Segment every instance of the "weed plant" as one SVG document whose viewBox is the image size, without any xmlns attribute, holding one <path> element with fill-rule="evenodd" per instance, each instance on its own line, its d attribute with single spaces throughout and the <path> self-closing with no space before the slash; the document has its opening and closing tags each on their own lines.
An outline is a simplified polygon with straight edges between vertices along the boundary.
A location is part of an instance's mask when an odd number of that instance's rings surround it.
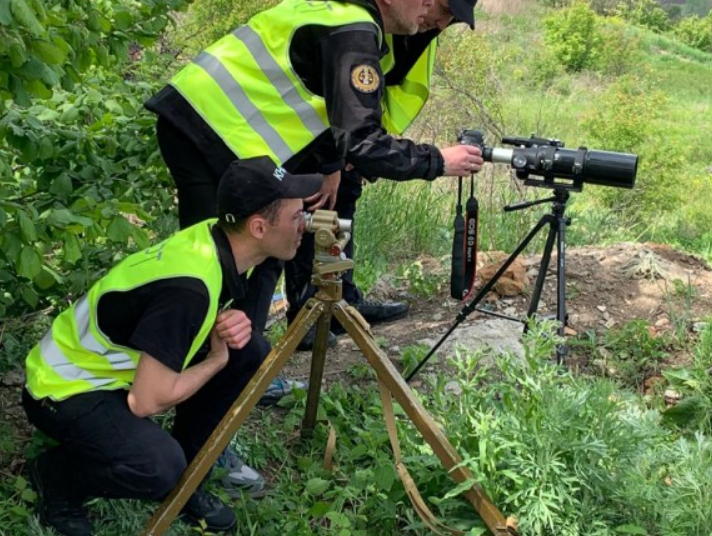
<svg viewBox="0 0 712 536">
<path fill-rule="evenodd" d="M 451 367 L 426 377 L 423 402 L 461 454 L 465 464 L 503 512 L 519 517 L 521 533 L 530 536 L 611 536 L 625 534 L 657 536 L 707 536 L 712 528 L 712 441 L 704 429 L 686 435 L 668 427 L 660 412 L 647 406 L 643 398 L 603 378 L 576 377 L 551 364 L 550 358 L 558 341 L 547 324 L 534 328 L 524 340 L 524 356 L 497 355 L 486 349 L 464 349 L 450 361 Z M 346 387 L 338 383 L 322 394 L 319 418 L 328 418 L 338 435 L 334 471 L 325 471 L 321 458 L 328 431 L 320 425 L 312 442 L 299 442 L 295 430 L 302 418 L 306 394 L 300 391 L 282 403 L 285 412 L 257 411 L 240 435 L 241 451 L 250 464 L 265 472 L 272 492 L 263 501 L 242 500 L 234 504 L 241 535 L 319 535 L 388 536 L 429 533 L 413 512 L 395 472 L 378 393 L 370 373 L 356 386 Z M 451 481 L 428 445 L 396 406 L 399 433 L 407 466 L 425 498 L 442 521 L 478 536 L 484 533 L 482 524 L 470 505 L 458 496 L 463 488 Z M 97 536 L 115 536 L 138 533 L 148 520 L 153 506 L 135 501 L 95 501 L 89 505 Z M 0 517 L 7 534 L 49 536 L 30 514 L 34 497 L 22 480 L 1 484 Z M 709 397 L 711 381 L 702 386 L 702 370 L 711 363 L 712 328 L 702 334 L 695 353 L 697 371 L 689 373 L 687 387 Z M 194 534 L 189 527 L 177 522 L 170 530 L 172 536 Z"/>
</svg>

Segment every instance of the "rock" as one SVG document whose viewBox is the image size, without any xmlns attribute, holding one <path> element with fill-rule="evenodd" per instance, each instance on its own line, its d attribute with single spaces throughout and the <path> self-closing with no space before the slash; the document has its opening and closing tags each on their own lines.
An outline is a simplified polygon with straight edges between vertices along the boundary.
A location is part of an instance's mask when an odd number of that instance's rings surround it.
<svg viewBox="0 0 712 536">
<path fill-rule="evenodd" d="M 20 386 L 24 385 L 25 381 L 25 376 L 23 371 L 19 370 L 11 370 L 4 375 L 1 384 L 10 387 L 16 386 Z"/>
<path fill-rule="evenodd" d="M 521 294 L 526 286 L 529 284 L 529 279 L 525 265 L 521 258 L 516 258 L 503 274 L 494 286 L 494 290 L 501 296 L 515 296 Z M 484 285 L 492 278 L 502 265 L 504 261 L 498 261 L 490 264 L 486 264 L 480 269 L 479 274 Z"/>
<path fill-rule="evenodd" d="M 439 321 L 443 319 L 443 314 L 439 313 L 437 313 L 433 315 L 432 318 L 433 321 Z"/>
<path fill-rule="evenodd" d="M 598 308 L 597 309 L 602 312 L 605 312 L 606 310 L 607 309 L 605 305 L 600 305 L 596 307 Z"/>
<path fill-rule="evenodd" d="M 503 310 L 503 313 L 507 315 L 513 316 L 516 315 L 516 311 L 517 312 L 515 307 L 507 307 L 507 308 Z"/>
<path fill-rule="evenodd" d="M 497 302 L 499 299 L 497 293 L 493 292 L 489 292 L 485 297 L 484 299 L 485 303 L 489 304 L 493 304 Z"/>
<path fill-rule="evenodd" d="M 458 381 L 454 380 L 447 383 L 444 388 L 445 392 L 452 395 L 459 396 L 463 393 L 462 389 Z"/>
<path fill-rule="evenodd" d="M 658 387 L 658 386 L 662 386 L 667 383 L 665 379 L 661 376 L 651 376 L 646 379 L 644 383 L 644 392 L 647 394 L 653 394 Z"/>
<path fill-rule="evenodd" d="M 395 345 L 390 348 L 391 353 L 400 354 L 401 352 L 401 347 L 397 345 Z"/>
<path fill-rule="evenodd" d="M 613 319 L 611 318 L 604 323 L 605 327 L 609 329 L 615 326 L 618 323 Z"/>
<path fill-rule="evenodd" d="M 665 402 L 668 404 L 677 404 L 681 399 L 681 394 L 676 391 L 671 389 L 667 389 L 664 393 Z"/>
<path fill-rule="evenodd" d="M 574 329 L 568 326 L 567 325 L 564 329 L 564 335 L 573 337 L 578 335 L 578 332 Z"/>
<path fill-rule="evenodd" d="M 602 316 L 603 316 L 604 320 L 609 321 L 611 318 L 611 316 L 609 312 L 605 311 Z"/>
<path fill-rule="evenodd" d="M 706 329 L 707 329 L 709 324 L 706 322 L 694 322 L 692 326 L 692 330 L 696 333 L 700 333 Z"/>
<path fill-rule="evenodd" d="M 662 317 L 656 321 L 654 325 L 657 328 L 662 328 L 667 326 L 671 323 L 669 319 L 665 317 Z"/>
</svg>

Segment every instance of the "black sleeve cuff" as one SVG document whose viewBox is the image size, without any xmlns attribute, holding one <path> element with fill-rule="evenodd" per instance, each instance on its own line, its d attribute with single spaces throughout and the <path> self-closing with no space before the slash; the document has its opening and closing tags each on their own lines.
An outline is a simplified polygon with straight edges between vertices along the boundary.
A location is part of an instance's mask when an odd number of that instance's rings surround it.
<svg viewBox="0 0 712 536">
<path fill-rule="evenodd" d="M 336 161 L 330 162 L 326 162 L 320 163 L 319 168 L 319 172 L 325 175 L 328 175 L 336 172 L 337 171 L 341 170 L 345 167 L 346 163 L 344 159 L 341 159 Z"/>
<path fill-rule="evenodd" d="M 431 155 L 431 164 L 430 169 L 435 172 L 435 175 L 426 177 L 427 180 L 432 180 L 443 175 L 445 170 L 445 165 L 443 156 L 439 149 L 434 146 Z"/>
</svg>

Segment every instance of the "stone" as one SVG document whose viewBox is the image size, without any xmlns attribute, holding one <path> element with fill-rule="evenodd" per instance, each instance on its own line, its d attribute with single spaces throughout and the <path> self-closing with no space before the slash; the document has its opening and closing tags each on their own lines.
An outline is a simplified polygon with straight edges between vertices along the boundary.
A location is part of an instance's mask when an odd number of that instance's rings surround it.
<svg viewBox="0 0 712 536">
<path fill-rule="evenodd" d="M 20 386 L 24 385 L 25 381 L 25 376 L 23 371 L 17 370 L 11 370 L 5 374 L 2 378 L 2 385 L 10 387 L 16 386 Z"/>
<path fill-rule="evenodd" d="M 655 322 L 654 326 L 657 328 L 662 328 L 667 326 L 671 323 L 669 319 L 665 317 L 661 317 Z"/>
<path fill-rule="evenodd" d="M 598 308 L 597 309 L 602 312 L 605 312 L 606 310 L 607 309 L 605 305 L 600 305 L 596 307 Z"/>
<path fill-rule="evenodd" d="M 692 326 L 692 328 L 693 332 L 697 333 L 701 333 L 703 331 L 708 328 L 709 324 L 706 322 L 694 322 Z"/>
<path fill-rule="evenodd" d="M 681 399 L 681 394 L 676 391 L 671 389 L 667 389 L 664 393 L 664 399 L 667 404 L 677 404 Z"/>
<path fill-rule="evenodd" d="M 452 395 L 459 396 L 463 393 L 462 389 L 458 381 L 454 380 L 447 383 L 444 388 L 445 392 Z"/>
<path fill-rule="evenodd" d="M 526 268 L 522 259 L 518 256 L 503 274 L 494 286 L 494 290 L 501 296 L 515 296 L 521 294 L 525 287 L 529 285 L 529 279 Z M 483 284 L 489 282 L 503 264 L 503 260 L 483 265 L 479 272 L 480 278 Z"/>
</svg>

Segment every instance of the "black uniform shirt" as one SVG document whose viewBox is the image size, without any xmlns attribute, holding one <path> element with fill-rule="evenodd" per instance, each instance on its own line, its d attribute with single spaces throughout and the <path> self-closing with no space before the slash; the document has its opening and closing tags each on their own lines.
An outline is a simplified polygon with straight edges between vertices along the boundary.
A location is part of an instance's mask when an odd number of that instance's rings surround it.
<svg viewBox="0 0 712 536">
<path fill-rule="evenodd" d="M 370 22 L 333 27 L 310 25 L 303 26 L 295 33 L 290 50 L 290 60 L 295 70 L 310 91 L 325 98 L 331 128 L 283 165 L 290 171 L 328 173 L 342 168 L 345 162 L 352 163 L 366 178 L 383 177 L 398 180 L 417 178 L 433 179 L 442 173 L 444 163 L 440 151 L 434 146 L 395 138 L 385 132 L 380 124 L 382 115 L 380 104 L 385 80 L 378 61 L 389 51 L 385 43 L 379 48 L 377 36 Z M 208 160 L 224 162 L 224 168 L 236 157 L 182 96 L 171 86 L 167 86 L 145 104 L 148 109 L 162 116 L 193 140 Z M 361 91 L 352 81 L 353 70 L 366 65 L 378 78 L 380 83 L 377 90 Z M 378 24 L 382 26 L 381 16 L 373 0 L 347 0 L 369 10 Z M 307 156 L 316 156 L 316 169 L 305 169 Z"/>
<path fill-rule="evenodd" d="M 208 289 L 202 281 L 188 277 L 178 277 L 151 283 L 126 292 L 109 292 L 100 299 L 97 310 L 98 323 L 102 332 L 115 344 L 147 353 L 175 372 L 180 372 L 194 339 L 198 334 L 209 308 L 209 298 Z M 218 251 L 223 278 L 220 305 L 231 299 L 238 300 L 245 297 L 245 277 L 238 274 L 228 239 L 222 230 L 215 226 L 211 232 Z M 191 362 L 195 363 L 203 359 L 210 349 L 210 343 L 208 338 Z"/>
</svg>

